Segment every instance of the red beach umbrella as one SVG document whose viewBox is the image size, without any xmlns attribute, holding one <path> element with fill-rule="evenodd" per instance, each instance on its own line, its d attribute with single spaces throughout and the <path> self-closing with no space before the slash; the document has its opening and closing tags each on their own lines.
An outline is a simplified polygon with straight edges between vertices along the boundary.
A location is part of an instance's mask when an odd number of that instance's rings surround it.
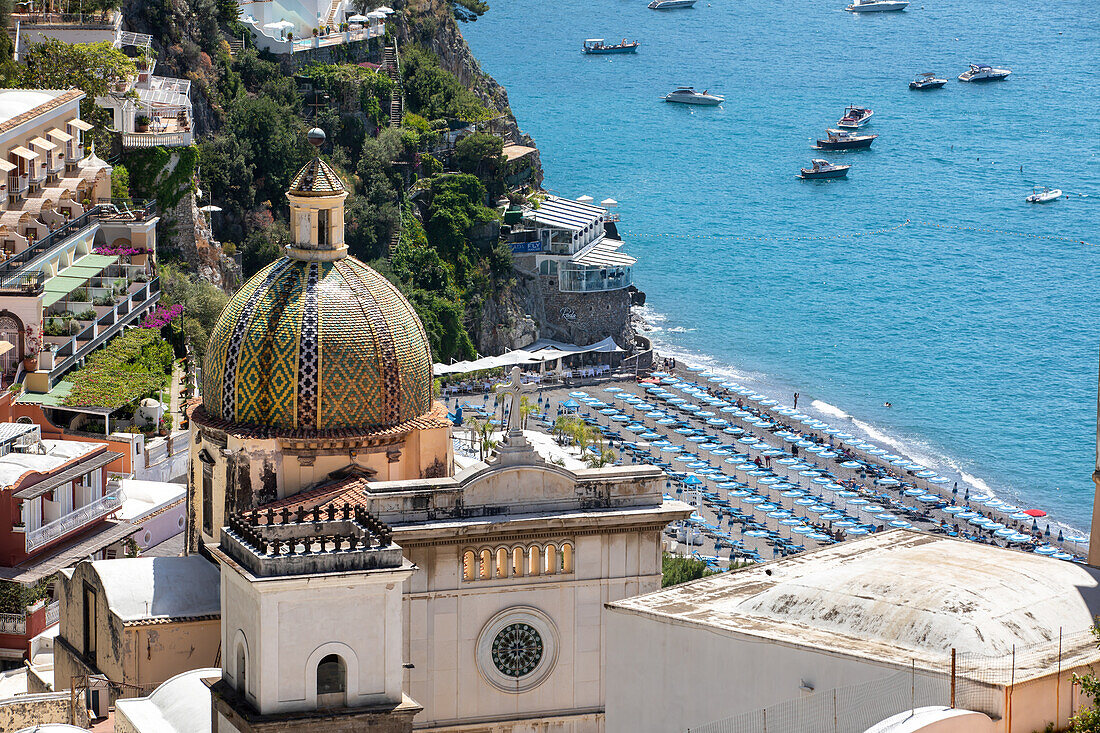
<svg viewBox="0 0 1100 733">
<path fill-rule="evenodd" d="M 1033 517 L 1043 517 L 1047 515 L 1045 511 L 1037 509 L 1030 509 L 1023 512 L 1023 513 Z"/>
</svg>

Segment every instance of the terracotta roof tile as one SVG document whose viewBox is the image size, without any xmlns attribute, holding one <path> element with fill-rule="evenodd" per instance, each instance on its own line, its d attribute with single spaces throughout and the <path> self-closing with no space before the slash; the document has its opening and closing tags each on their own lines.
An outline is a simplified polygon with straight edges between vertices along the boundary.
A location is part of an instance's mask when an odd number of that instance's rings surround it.
<svg viewBox="0 0 1100 733">
<path fill-rule="evenodd" d="M 0 133 L 6 132 L 17 127 L 22 124 L 57 108 L 68 102 L 83 98 L 86 94 L 78 89 L 71 89 L 46 102 L 36 106 L 25 112 L 0 123 Z"/>
<path fill-rule="evenodd" d="M 317 156 L 305 164 L 295 176 L 291 183 L 289 193 L 294 194 L 326 194 L 339 193 L 346 190 L 341 180 L 331 167 Z"/>
</svg>

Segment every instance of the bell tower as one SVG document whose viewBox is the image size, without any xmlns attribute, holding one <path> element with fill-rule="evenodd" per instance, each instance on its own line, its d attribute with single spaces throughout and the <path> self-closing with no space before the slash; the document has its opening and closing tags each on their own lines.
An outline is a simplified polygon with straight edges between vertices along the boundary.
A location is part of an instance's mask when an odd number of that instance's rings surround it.
<svg viewBox="0 0 1100 733">
<path fill-rule="evenodd" d="M 403 641 L 402 586 L 416 569 L 392 540 L 391 529 L 364 509 L 346 504 L 312 509 L 282 507 L 232 515 L 220 534 L 220 544 L 210 550 L 221 565 L 222 637 L 222 679 L 210 688 L 217 721 L 212 733 L 342 733 L 353 730 L 368 733 L 411 733 L 413 716 L 423 708 L 403 693 Z"/>
<path fill-rule="evenodd" d="M 293 259 L 311 262 L 335 261 L 347 256 L 348 249 L 344 241 L 344 202 L 348 193 L 339 177 L 320 157 L 320 148 L 326 140 L 325 132 L 318 128 L 312 128 L 307 135 L 307 141 L 315 147 L 316 154 L 295 176 L 286 195 L 289 201 L 291 232 L 293 243 L 287 246 L 287 255 Z"/>
</svg>

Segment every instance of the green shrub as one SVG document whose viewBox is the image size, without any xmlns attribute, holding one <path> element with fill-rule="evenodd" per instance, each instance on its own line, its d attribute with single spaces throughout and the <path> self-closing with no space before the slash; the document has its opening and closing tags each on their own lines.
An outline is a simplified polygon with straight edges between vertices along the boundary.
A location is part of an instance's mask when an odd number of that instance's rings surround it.
<svg viewBox="0 0 1100 733">
<path fill-rule="evenodd" d="M 80 321 L 92 321 L 96 319 L 97 315 L 96 311 L 90 308 L 81 312 L 76 314 L 75 318 Z"/>
</svg>

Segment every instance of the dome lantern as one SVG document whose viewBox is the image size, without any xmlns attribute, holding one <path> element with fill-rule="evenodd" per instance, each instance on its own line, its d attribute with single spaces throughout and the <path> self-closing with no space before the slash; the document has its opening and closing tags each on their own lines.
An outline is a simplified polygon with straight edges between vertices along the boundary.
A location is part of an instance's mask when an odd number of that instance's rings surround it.
<svg viewBox="0 0 1100 733">
<path fill-rule="evenodd" d="M 347 191 L 339 177 L 319 156 L 320 148 L 326 140 L 325 132 L 318 128 L 313 128 L 307 134 L 307 140 L 317 151 L 317 155 L 304 165 L 295 176 L 286 195 L 290 205 L 290 218 L 292 242 L 287 248 L 287 255 L 293 259 L 310 262 L 335 261 L 346 257 L 348 249 L 344 241 L 344 201 L 347 196 Z"/>
</svg>

